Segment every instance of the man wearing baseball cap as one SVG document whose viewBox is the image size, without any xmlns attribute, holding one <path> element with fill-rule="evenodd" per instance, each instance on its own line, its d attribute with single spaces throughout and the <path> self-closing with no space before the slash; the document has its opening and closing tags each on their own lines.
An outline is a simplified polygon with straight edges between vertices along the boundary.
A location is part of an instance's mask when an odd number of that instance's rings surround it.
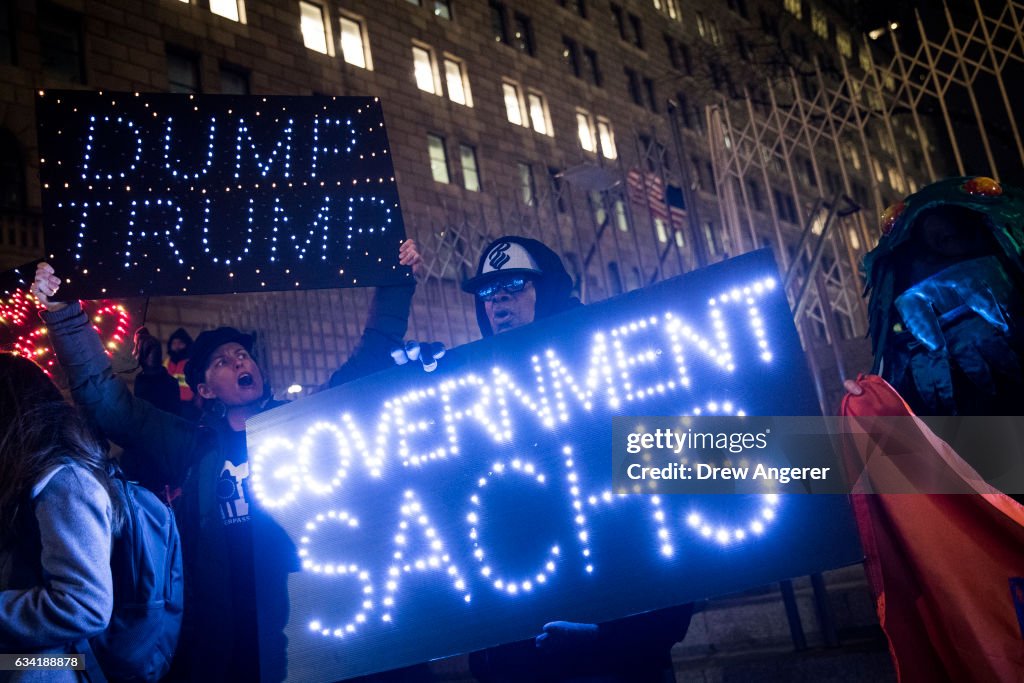
<svg viewBox="0 0 1024 683">
<path fill-rule="evenodd" d="M 199 333 L 184 371 L 190 388 L 204 399 L 204 413 L 198 424 L 156 409 L 133 396 L 113 372 L 101 341 L 78 302 L 71 305 L 50 300 L 61 283 L 48 263 L 39 264 L 31 291 L 47 309 L 42 315 L 49 328 L 57 356 L 66 371 L 75 401 L 114 443 L 143 454 L 134 464 L 146 470 L 143 479 L 182 487 L 174 509 L 181 534 L 185 577 L 185 609 L 181 641 L 169 680 L 278 681 L 286 678 L 286 639 L 283 632 L 288 616 L 287 575 L 298 570 L 296 550 L 286 533 L 250 499 L 245 431 L 245 420 L 277 405 L 253 353 L 254 337 L 229 326 Z M 362 339 L 350 358 L 331 379 L 331 386 L 393 365 L 390 351 L 404 336 L 414 286 L 377 287 Z M 416 270 L 421 261 L 415 242 L 408 240 L 400 247 L 399 262 Z M 261 553 L 260 596 L 266 596 L 257 616 L 254 547 Z"/>
<path fill-rule="evenodd" d="M 534 239 L 506 235 L 496 240 L 486 247 L 480 259 L 476 275 L 463 284 L 463 290 L 476 296 L 476 311 L 478 323 L 483 336 L 491 336 L 579 306 L 581 301 L 572 294 L 573 282 L 557 254 L 544 244 Z"/>
<path fill-rule="evenodd" d="M 470 657 L 471 670 L 480 683 L 657 683 L 674 680 L 670 649 L 686 635 L 693 609 L 692 603 L 668 608 L 600 624 L 592 624 L 558 621 L 545 624 L 542 632 L 534 640 L 509 644 L 474 653 Z M 509 331 L 582 305 L 572 293 L 573 283 L 557 254 L 538 240 L 514 236 L 504 236 L 489 244 L 483 251 L 475 276 L 464 283 L 463 290 L 475 296 L 477 320 L 483 337 Z"/>
</svg>

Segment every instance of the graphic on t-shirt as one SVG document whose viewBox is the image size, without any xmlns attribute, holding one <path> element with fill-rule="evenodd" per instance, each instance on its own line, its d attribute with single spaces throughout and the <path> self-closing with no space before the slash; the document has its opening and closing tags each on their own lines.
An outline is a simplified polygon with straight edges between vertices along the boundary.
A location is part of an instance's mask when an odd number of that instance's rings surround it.
<svg viewBox="0 0 1024 683">
<path fill-rule="evenodd" d="M 247 521 L 249 517 L 249 501 L 250 497 L 248 479 L 249 473 L 248 462 L 243 462 L 237 466 L 226 460 L 217 484 L 217 495 L 222 518 L 226 524 L 230 524 Z"/>
</svg>

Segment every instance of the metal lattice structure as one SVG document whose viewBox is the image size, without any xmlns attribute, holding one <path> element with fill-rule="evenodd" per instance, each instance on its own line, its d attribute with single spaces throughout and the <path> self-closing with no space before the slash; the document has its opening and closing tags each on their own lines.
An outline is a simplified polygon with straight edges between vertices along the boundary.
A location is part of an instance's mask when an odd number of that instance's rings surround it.
<svg viewBox="0 0 1024 683">
<path fill-rule="evenodd" d="M 830 405 L 829 388 L 839 386 L 852 367 L 862 366 L 863 351 L 852 342 L 866 333 L 866 319 L 858 264 L 865 250 L 874 246 L 878 217 L 887 206 L 932 180 L 953 173 L 999 175 L 999 159 L 1024 166 L 1024 149 L 1007 83 L 1009 74 L 1021 75 L 1024 62 L 1024 4 L 1010 0 L 995 16 L 987 16 L 975 0 L 976 18 L 968 27 L 958 26 L 947 7 L 945 32 L 932 37 L 918 15 L 916 47 L 906 52 L 891 32 L 892 57 L 886 62 L 876 62 L 866 41 L 859 69 L 840 59 L 840 72 L 827 75 L 816 61 L 813 74 L 790 72 L 788 79 L 767 84 L 768 103 L 756 102 L 747 92 L 740 101 L 724 101 L 707 109 L 708 129 L 722 223 L 727 236 L 744 250 L 771 245 L 783 270 L 801 335 L 818 383 L 823 408 Z M 980 143 L 984 161 L 968 167 L 962 149 Z M 997 100 L 997 107 L 981 108 L 981 99 Z M 966 126 L 961 112 L 971 112 Z"/>
</svg>

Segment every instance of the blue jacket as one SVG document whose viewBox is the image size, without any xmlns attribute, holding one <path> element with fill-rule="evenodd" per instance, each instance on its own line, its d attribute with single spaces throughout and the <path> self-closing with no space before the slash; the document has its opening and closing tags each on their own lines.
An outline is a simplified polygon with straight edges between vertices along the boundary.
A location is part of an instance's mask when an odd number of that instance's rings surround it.
<svg viewBox="0 0 1024 683">
<path fill-rule="evenodd" d="M 98 634 L 107 627 L 113 606 L 113 590 L 110 563 L 112 530 L 110 497 L 102 484 L 83 468 L 70 464 L 51 471 L 35 484 L 32 494 L 32 505 L 19 512 L 15 538 L 0 538 L 0 652 L 66 655 L 81 652 L 74 643 Z M 65 671 L 0 672 L 0 681 L 79 681 L 80 672 Z"/>
</svg>

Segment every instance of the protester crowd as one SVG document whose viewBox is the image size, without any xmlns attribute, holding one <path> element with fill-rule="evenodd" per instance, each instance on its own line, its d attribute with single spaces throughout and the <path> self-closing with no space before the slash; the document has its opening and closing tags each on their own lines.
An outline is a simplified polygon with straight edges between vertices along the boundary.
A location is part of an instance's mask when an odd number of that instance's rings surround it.
<svg viewBox="0 0 1024 683">
<path fill-rule="evenodd" d="M 126 671 L 108 662 L 103 635 L 125 627 L 118 618 L 125 568 L 114 563 L 126 520 L 145 509 L 141 494 L 123 484 L 134 479 L 173 506 L 175 532 L 158 515 L 131 522 L 149 533 L 169 560 L 155 592 L 168 597 L 160 611 L 143 621 L 157 632 L 144 650 L 164 657 L 136 657 L 138 680 L 278 681 L 286 679 L 287 580 L 299 567 L 293 542 L 250 497 L 245 421 L 279 405 L 253 352 L 254 336 L 227 326 L 191 335 L 180 328 L 164 343 L 142 326 L 133 338 L 138 368 L 133 391 L 114 373 L 99 338 L 79 303 L 59 301 L 59 269 L 41 262 L 32 285 L 58 359 L 67 376 L 72 402 L 68 402 L 41 370 L 24 358 L 0 356 L 0 653 L 87 654 L 85 671 L 0 673 L 0 680 L 122 680 Z M 1018 191 L 960 178 L 927 187 L 886 216 L 880 245 L 866 257 L 876 361 L 874 372 L 892 384 L 911 408 L 929 414 L 960 414 L 1021 406 L 1021 295 L 1024 234 Z M 539 626 L 536 638 L 475 653 L 470 658 L 473 675 L 482 682 L 662 683 L 674 680 L 670 649 L 685 637 L 694 606 L 684 605 L 597 625 L 558 621 Z M 487 246 L 464 290 L 474 298 L 481 336 L 499 335 L 582 306 L 558 254 L 537 240 L 504 235 Z M 414 285 L 376 288 L 359 344 L 326 384 L 336 386 L 409 360 L 405 338 Z M 260 590 L 272 597 L 257 616 L 254 551 L 275 558 Z M 420 666 L 361 679 L 368 681 L 429 681 L 429 669 Z M 407 239 L 400 248 L 399 263 L 418 272 L 422 262 L 416 243 Z M 987 669 L 1000 678 L 1024 660 L 1002 652 L 1008 664 Z M 119 463 L 107 457 L 107 440 L 124 449 Z M 424 344 L 423 363 L 435 363 L 442 353 Z M 853 397 L 864 393 L 861 384 L 848 386 Z M 1003 207 L 1007 196 L 1017 203 L 1014 212 Z M 184 591 L 176 609 L 175 590 Z"/>
</svg>

